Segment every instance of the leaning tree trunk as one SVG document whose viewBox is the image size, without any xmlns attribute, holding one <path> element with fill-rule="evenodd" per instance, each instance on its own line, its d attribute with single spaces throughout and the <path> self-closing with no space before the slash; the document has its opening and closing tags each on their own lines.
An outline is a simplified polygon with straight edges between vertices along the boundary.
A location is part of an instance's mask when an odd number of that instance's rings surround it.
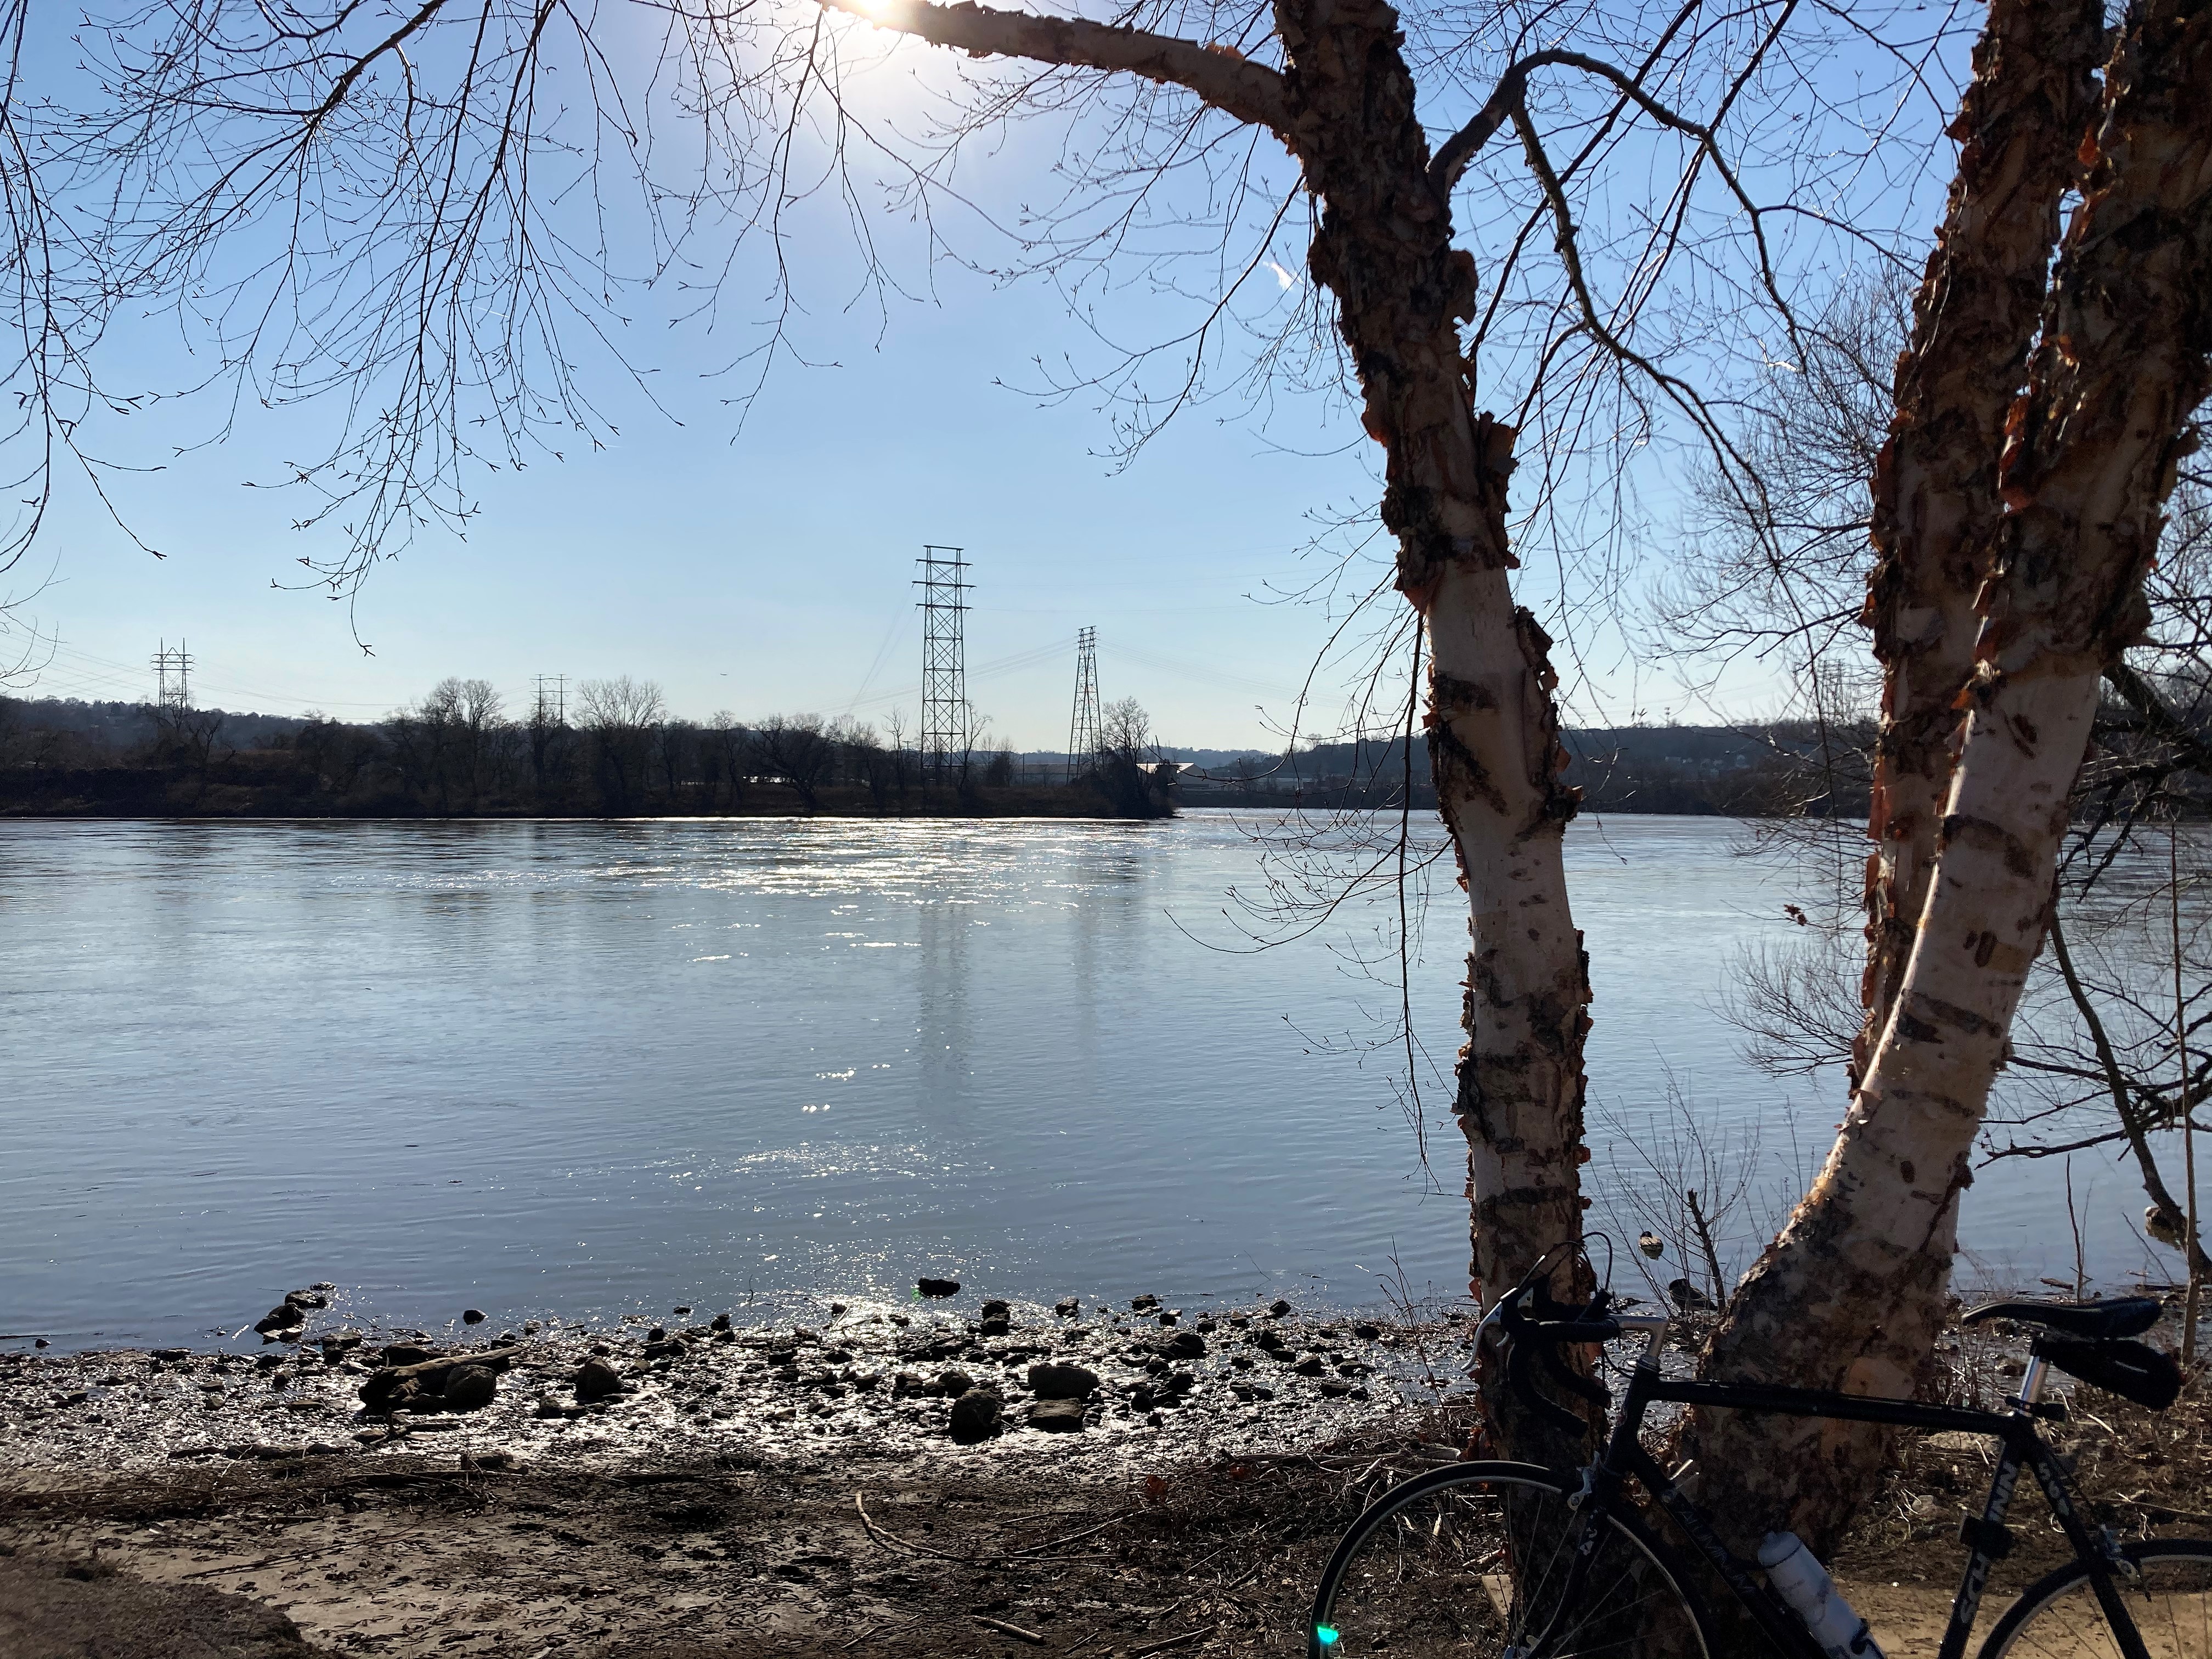
<svg viewBox="0 0 2212 1659">
<path fill-rule="evenodd" d="M 2104 666 L 2145 624 L 2142 589 L 2179 458 L 2195 441 L 2185 428 L 2212 383 L 2212 0 L 2154 0 L 2132 14 L 2110 70 L 2102 121 L 2083 154 L 2091 171 L 2060 256 L 2027 391 L 2010 416 L 1999 484 L 2005 505 L 1934 879 L 1895 1004 L 1827 1164 L 1790 1223 L 1745 1282 L 1703 1357 L 1708 1375 L 1755 1376 L 1866 1393 L 1908 1393 L 1923 1372 L 1941 1317 L 1971 1149 L 2029 966 L 2044 939 L 2070 786 L 2086 749 Z M 1784 1524 L 1826 1550 L 1871 1486 L 1879 1453 L 1838 1425 L 1713 1413 L 1692 1431 L 1713 1507 L 1741 1540 Z"/>
<path fill-rule="evenodd" d="M 1863 1077 L 1901 984 L 1928 890 L 1958 723 L 1960 694 L 1972 670 L 1977 594 L 1985 576 L 2000 508 L 1996 478 L 2006 415 L 2021 385 L 2045 297 L 2050 252 L 2058 238 L 2060 196 L 2081 172 L 2076 150 L 2094 117 L 2103 33 L 2100 0 L 1995 0 L 1974 56 L 1975 73 L 1949 133 L 1962 143 L 1955 178 L 1915 305 L 1911 342 L 1896 365 L 1894 418 L 1875 471 L 1871 536 L 1877 552 L 1864 613 L 1885 679 L 1867 834 L 1877 847 L 1868 865 L 1865 1019 L 1850 1066 L 1853 1085 Z"/>
<path fill-rule="evenodd" d="M 1382 520 L 1400 542 L 1397 585 L 1425 617 L 1431 661 L 1426 732 L 1433 777 L 1468 898 L 1472 938 L 1455 1110 L 1468 1139 L 1473 1289 L 1486 1302 L 1522 1278 L 1548 1249 L 1580 1237 L 1584 1037 L 1589 1027 L 1587 963 L 1567 900 L 1563 833 L 1577 797 L 1558 780 L 1565 764 L 1546 637 L 1529 614 L 1513 606 L 1505 514 L 1514 432 L 1476 410 L 1457 325 L 1473 313 L 1475 283 L 1472 258 L 1452 248 L 1448 188 L 1434 181 L 1394 9 L 1367 3 L 1278 6 L 1292 140 L 1322 210 L 1309 261 L 1315 278 L 1332 290 L 1364 398 L 1364 423 L 1389 454 Z M 1518 1455 L 1553 1457 L 1565 1449 L 1493 1390 L 1489 1402 L 1502 1439 Z"/>
</svg>

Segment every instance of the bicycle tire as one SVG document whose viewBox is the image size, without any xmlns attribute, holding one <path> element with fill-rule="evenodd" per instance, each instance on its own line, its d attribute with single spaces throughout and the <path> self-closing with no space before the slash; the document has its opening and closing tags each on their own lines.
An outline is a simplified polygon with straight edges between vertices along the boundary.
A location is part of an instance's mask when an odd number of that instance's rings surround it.
<svg viewBox="0 0 2212 1659">
<path fill-rule="evenodd" d="M 1603 1528 L 1577 1607 L 1561 1612 L 1559 1592 L 1565 1588 L 1564 1548 L 1578 1485 L 1532 1464 L 1481 1461 L 1435 1469 L 1394 1486 L 1365 1510 L 1340 1539 L 1316 1589 L 1305 1640 L 1310 1659 L 1361 1659 L 1373 1652 L 1400 1659 L 1474 1659 L 1521 1650 L 1550 1628 L 1546 1659 L 1595 1659 L 1642 1651 L 1674 1651 L 1688 1659 L 1709 1659 L 1708 1619 L 1673 1553 L 1632 1515 L 1611 1512 L 1595 1522 Z"/>
<path fill-rule="evenodd" d="M 2137 1568 L 2137 1581 L 2118 1586 L 2151 1659 L 2203 1659 L 2212 1653 L 2212 1540 L 2171 1540 L 2130 1544 L 2120 1553 Z M 2090 1585 L 2087 1565 L 2075 1559 L 2031 1584 L 2008 1607 L 1979 1650 L 1980 1659 L 2116 1659 L 2122 1651 Z"/>
</svg>

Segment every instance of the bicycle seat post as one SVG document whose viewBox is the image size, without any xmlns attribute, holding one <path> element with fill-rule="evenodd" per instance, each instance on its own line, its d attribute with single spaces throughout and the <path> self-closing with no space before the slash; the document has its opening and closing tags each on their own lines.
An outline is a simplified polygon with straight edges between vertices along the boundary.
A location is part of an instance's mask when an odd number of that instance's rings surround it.
<svg viewBox="0 0 2212 1659">
<path fill-rule="evenodd" d="M 2017 1393 L 2010 1402 L 2016 1409 L 2026 1414 L 2033 1415 L 2041 1398 L 2047 1369 L 2047 1361 L 2040 1356 L 2032 1355 L 2027 1363 Z"/>
</svg>

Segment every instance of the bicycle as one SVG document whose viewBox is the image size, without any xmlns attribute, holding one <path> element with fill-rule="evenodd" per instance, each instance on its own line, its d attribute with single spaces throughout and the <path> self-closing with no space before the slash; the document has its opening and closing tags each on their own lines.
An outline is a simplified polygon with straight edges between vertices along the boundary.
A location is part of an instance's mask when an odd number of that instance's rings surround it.
<svg viewBox="0 0 2212 1659">
<path fill-rule="evenodd" d="M 1805 1615 L 1793 1610 L 1778 1580 L 1734 1553 L 1672 1475 L 1640 1443 L 1644 1411 L 1656 1402 L 1839 1419 L 1992 1437 L 2002 1447 L 1984 1508 L 1960 1528 L 1969 1553 L 1938 1659 L 1964 1659 L 1991 1566 L 2010 1551 L 2006 1516 L 2021 1468 L 2032 1471 L 2073 1552 L 2073 1559 L 2029 1585 L 1989 1632 L 1978 1659 L 2117 1655 L 2122 1659 L 2212 1659 L 2212 1540 L 2124 1542 L 2085 1520 L 2039 1424 L 2065 1419 L 2065 1403 L 2041 1398 L 2052 1367 L 2160 1411 L 2176 1398 L 2181 1377 L 2173 1359 L 2133 1339 L 2156 1322 L 2160 1304 L 2148 1297 L 2068 1304 L 2002 1301 L 1969 1312 L 1967 1323 L 1999 1317 L 2039 1327 L 2017 1393 L 1996 1411 L 1756 1383 L 1667 1378 L 1659 1360 L 1670 1316 L 1621 1313 L 1602 1289 L 1583 1308 L 1555 1303 L 1544 1290 L 1549 1255 L 1477 1326 L 1476 1352 L 1493 1325 L 1504 1335 L 1507 1384 L 1534 1409 L 1572 1433 L 1584 1421 L 1536 1389 L 1530 1366 L 1540 1357 L 1553 1383 L 1604 1408 L 1610 1391 L 1562 1362 L 1560 1346 L 1644 1337 L 1610 1434 L 1577 1479 L 1531 1463 L 1464 1461 L 1401 1482 L 1365 1510 L 1339 1542 L 1316 1594 L 1306 1642 L 1310 1659 L 1494 1656 L 1498 1659 L 1589 1659 L 1592 1655 L 1656 1653 L 1705 1659 L 1715 1652 L 1712 1620 L 1674 1549 L 1648 1526 L 1628 1493 L 1632 1481 L 1676 1524 L 1782 1656 L 1802 1659 L 1881 1655 L 1863 1623 L 1850 1639 L 1817 1639 Z M 1832 1588 L 1817 1562 L 1809 1564 L 1820 1593 Z"/>
</svg>

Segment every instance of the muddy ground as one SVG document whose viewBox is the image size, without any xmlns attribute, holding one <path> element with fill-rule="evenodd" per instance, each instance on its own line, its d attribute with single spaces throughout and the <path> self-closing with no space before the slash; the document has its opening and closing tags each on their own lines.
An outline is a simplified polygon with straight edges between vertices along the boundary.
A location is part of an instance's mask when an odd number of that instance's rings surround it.
<svg viewBox="0 0 2212 1659">
<path fill-rule="evenodd" d="M 1337 1534 L 1390 1480 L 1461 1455 L 1473 1439 L 1473 1411 L 1454 1382 L 1465 1321 L 1392 1325 L 1250 1308 L 1162 1327 L 1157 1315 L 1014 1309 L 1006 1328 L 924 1307 L 826 1311 L 811 1325 L 717 1331 L 709 1320 L 672 1316 L 665 1330 L 544 1328 L 476 1343 L 396 1339 L 436 1358 L 517 1350 L 481 1409 L 368 1413 L 358 1395 L 384 1355 L 370 1344 L 271 1343 L 268 1356 L 138 1353 L 0 1358 L 0 1659 L 258 1659 L 315 1652 L 563 1659 L 739 1659 L 753 1655 L 1256 1656 L 1300 1652 L 1304 1601 Z M 1836 1565 L 1851 1599 L 1886 1636 L 1940 1627 L 1961 1559 L 1957 1518 L 1982 1498 L 1988 1451 L 1941 1438 L 1914 1443 Z M 2200 1385 L 2163 1418 L 2081 1389 L 2060 1438 L 2094 1511 L 2126 1535 L 2212 1532 L 2212 1420 Z M 1078 1364 L 1099 1379 L 1078 1428 L 1036 1429 L 1030 1365 Z M 1944 1391 L 1992 1399 L 2016 1359 L 2002 1338 L 1952 1337 Z M 952 1440 L 945 1371 L 984 1383 L 1005 1409 L 1000 1431 L 969 1445 Z M 2002 1569 L 1991 1606 L 2056 1558 L 2039 1498 L 2015 1506 L 2022 1545 Z M 574 1379 L 590 1358 L 608 1365 L 625 1392 L 580 1406 Z"/>
</svg>

